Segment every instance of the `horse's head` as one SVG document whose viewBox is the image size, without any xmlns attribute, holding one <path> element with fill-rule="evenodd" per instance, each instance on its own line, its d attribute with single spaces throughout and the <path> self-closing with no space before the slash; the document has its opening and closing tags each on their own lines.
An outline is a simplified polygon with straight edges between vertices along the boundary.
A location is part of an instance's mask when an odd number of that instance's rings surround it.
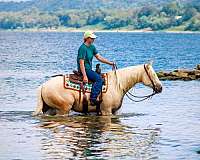
<svg viewBox="0 0 200 160">
<path fill-rule="evenodd" d="M 142 79 L 143 84 L 150 87 L 154 90 L 155 93 L 161 93 L 162 91 L 162 84 L 159 79 L 157 75 L 152 66 L 152 61 L 151 63 L 145 64 L 144 65 L 144 70 L 143 74 Z"/>
</svg>

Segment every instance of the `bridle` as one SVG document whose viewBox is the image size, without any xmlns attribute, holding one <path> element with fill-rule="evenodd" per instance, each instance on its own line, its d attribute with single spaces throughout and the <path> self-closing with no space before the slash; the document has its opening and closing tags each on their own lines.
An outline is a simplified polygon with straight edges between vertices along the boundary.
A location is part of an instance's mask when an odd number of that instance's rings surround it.
<svg viewBox="0 0 200 160">
<path fill-rule="evenodd" d="M 144 68 L 147 75 L 150 80 L 153 87 L 153 92 L 156 92 L 156 87 L 154 83 L 154 82 L 149 74 L 145 64 L 144 63 Z"/>
<path fill-rule="evenodd" d="M 144 63 L 144 68 L 145 72 L 150 80 L 153 87 L 153 93 L 148 95 L 142 96 L 137 96 L 132 93 L 129 91 L 126 93 L 125 93 L 126 95 L 131 101 L 136 102 L 140 102 L 145 100 L 148 99 L 152 98 L 155 94 L 157 94 L 156 88 L 154 83 L 150 75 L 149 74 L 145 64 Z M 116 72 L 117 66 L 115 62 L 113 69 L 115 72 L 116 76 L 117 76 Z M 134 98 L 141 99 L 139 100 L 135 100 Z M 124 90 L 122 91 L 125 92 Z"/>
</svg>

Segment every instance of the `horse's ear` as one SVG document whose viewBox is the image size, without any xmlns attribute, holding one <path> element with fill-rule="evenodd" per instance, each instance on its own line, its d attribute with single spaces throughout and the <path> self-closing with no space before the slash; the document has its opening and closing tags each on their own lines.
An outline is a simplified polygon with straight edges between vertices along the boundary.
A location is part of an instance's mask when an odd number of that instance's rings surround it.
<svg viewBox="0 0 200 160">
<path fill-rule="evenodd" d="M 149 62 L 146 66 L 147 69 L 150 69 L 151 65 Z"/>
<path fill-rule="evenodd" d="M 153 65 L 153 62 L 155 61 L 151 60 L 150 60 L 148 64 Z"/>
<path fill-rule="evenodd" d="M 146 65 L 147 69 L 149 69 L 153 64 L 153 60 L 149 60 L 147 64 Z"/>
</svg>

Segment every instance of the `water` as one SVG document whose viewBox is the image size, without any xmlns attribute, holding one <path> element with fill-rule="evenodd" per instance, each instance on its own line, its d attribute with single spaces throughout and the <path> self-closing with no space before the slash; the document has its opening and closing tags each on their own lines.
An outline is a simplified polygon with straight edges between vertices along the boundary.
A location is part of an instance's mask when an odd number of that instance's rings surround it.
<svg viewBox="0 0 200 160">
<path fill-rule="evenodd" d="M 136 103 L 131 102 L 125 97 L 122 107 L 117 116 L 107 117 L 85 116 L 73 112 L 69 117 L 32 117 L 31 114 L 36 105 L 36 89 L 39 85 L 47 80 L 51 75 L 70 72 L 76 67 L 76 58 L 77 50 L 82 41 L 82 33 L 31 33 L 9 32 L 0 32 L 0 85 L 0 159 L 91 159 L 196 159 L 200 159 L 200 155 L 197 153 L 200 149 L 200 82 L 196 81 L 182 82 L 184 81 L 167 81 L 163 82 L 164 89 L 162 93 L 147 101 Z M 120 68 L 132 65 L 140 64 L 153 59 L 155 70 L 169 70 L 177 68 L 193 68 L 200 62 L 200 34 L 180 34 L 158 33 L 97 33 L 98 37 L 95 43 L 97 48 L 102 55 L 111 60 L 115 60 Z M 135 91 L 138 94 L 142 95 L 152 92 L 145 87 L 138 85 Z M 102 65 L 104 71 L 110 70 L 110 66 Z"/>
</svg>

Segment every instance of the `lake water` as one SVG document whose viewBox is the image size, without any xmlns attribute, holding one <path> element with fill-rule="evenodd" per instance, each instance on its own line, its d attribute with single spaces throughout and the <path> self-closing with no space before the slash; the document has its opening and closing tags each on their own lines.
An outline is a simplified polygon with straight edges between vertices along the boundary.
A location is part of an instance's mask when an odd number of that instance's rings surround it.
<svg viewBox="0 0 200 160">
<path fill-rule="evenodd" d="M 76 60 L 77 50 L 82 42 L 82 33 L 32 33 L 10 32 L 0 32 L 0 117 L 0 159 L 4 160 L 15 159 L 21 159 L 25 160 L 30 159 L 109 159 L 175 159 L 200 159 L 198 152 L 200 149 L 200 81 L 166 81 L 162 82 L 164 88 L 162 93 L 153 97 L 152 99 L 138 103 L 133 103 L 125 97 L 122 107 L 116 116 L 108 117 L 85 116 L 80 114 L 72 113 L 68 118 L 58 117 L 32 117 L 31 114 L 36 105 L 36 88 L 42 83 L 49 79 L 51 75 L 71 72 L 76 66 Z M 96 47 L 101 55 L 109 59 L 117 62 L 119 68 L 133 65 L 142 64 L 150 60 L 154 60 L 154 68 L 156 71 L 161 70 L 170 70 L 178 68 L 186 68 L 193 69 L 195 65 L 200 63 L 200 34 L 144 33 L 97 33 L 98 37 L 95 42 Z M 142 95 L 152 92 L 147 88 L 140 85 L 135 88 L 136 94 Z M 102 65 L 103 71 L 108 71 L 112 69 L 106 65 Z M 95 60 L 93 66 L 98 61 Z"/>
</svg>

